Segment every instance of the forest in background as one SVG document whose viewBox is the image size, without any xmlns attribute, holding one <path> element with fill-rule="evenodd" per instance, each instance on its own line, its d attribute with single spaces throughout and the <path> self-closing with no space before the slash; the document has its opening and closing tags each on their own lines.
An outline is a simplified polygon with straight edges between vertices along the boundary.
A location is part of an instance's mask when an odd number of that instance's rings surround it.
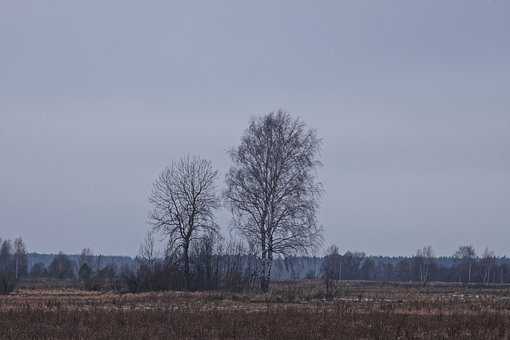
<svg viewBox="0 0 510 340">
<path fill-rule="evenodd" d="M 336 246 L 331 246 L 324 257 L 296 256 L 274 259 L 271 280 L 277 281 L 322 280 L 327 287 L 332 282 L 357 280 L 387 282 L 419 282 L 425 285 L 430 282 L 453 282 L 485 285 L 510 283 L 510 259 L 505 257 L 497 257 L 487 249 L 478 256 L 472 246 L 462 246 L 450 257 L 434 257 L 431 247 L 424 247 L 411 256 L 394 257 L 365 255 L 365 253 L 349 251 L 341 254 Z M 185 290 L 185 280 L 183 270 L 177 258 L 169 256 L 157 256 L 154 247 L 154 241 L 149 234 L 137 257 L 96 255 L 87 247 L 78 255 L 29 253 L 22 239 L 0 241 L 0 292 L 7 293 L 15 289 L 17 283 L 21 281 L 26 282 L 48 279 L 53 280 L 64 280 L 86 289 L 95 290 L 112 290 L 137 292 L 156 290 Z M 208 239 L 193 247 L 190 259 L 190 269 L 193 285 L 190 290 L 218 290 L 241 291 L 257 289 L 257 280 L 258 262 L 256 256 L 240 242 L 225 243 L 217 239 Z"/>
</svg>

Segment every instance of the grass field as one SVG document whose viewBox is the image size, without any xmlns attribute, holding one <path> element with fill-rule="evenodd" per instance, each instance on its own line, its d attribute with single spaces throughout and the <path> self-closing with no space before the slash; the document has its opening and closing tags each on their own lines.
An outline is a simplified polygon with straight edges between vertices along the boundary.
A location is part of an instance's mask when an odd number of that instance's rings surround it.
<svg viewBox="0 0 510 340">
<path fill-rule="evenodd" d="M 334 296 L 326 298 L 321 284 L 317 282 L 276 283 L 269 294 L 237 294 L 213 292 L 201 293 L 173 292 L 134 294 L 124 294 L 93 292 L 62 288 L 55 289 L 21 288 L 12 294 L 0 297 L 0 339 L 122 339 L 337 339 L 460 339 L 505 339 L 510 337 L 510 288 L 505 286 L 483 287 L 466 287 L 453 285 L 433 284 L 426 287 L 415 285 L 354 282 L 338 284 Z"/>
</svg>

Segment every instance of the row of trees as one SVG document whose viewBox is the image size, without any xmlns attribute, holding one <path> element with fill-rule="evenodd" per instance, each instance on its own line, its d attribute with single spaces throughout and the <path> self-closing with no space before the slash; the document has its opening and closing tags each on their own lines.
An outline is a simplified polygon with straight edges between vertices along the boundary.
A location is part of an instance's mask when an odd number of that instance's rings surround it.
<svg viewBox="0 0 510 340">
<path fill-rule="evenodd" d="M 210 233 L 191 243 L 189 251 L 189 261 L 186 273 L 181 264 L 181 254 L 173 252 L 169 247 L 163 255 L 157 251 L 153 233 L 149 232 L 133 263 L 118 266 L 114 263 L 104 264 L 101 256 L 94 256 L 91 250 L 87 248 L 83 249 L 77 261 L 61 252 L 53 257 L 48 265 L 38 261 L 29 268 L 28 256 L 24 242 L 20 238 L 12 242 L 10 240 L 0 241 L 0 293 L 8 293 L 14 290 L 19 280 L 46 280 L 50 279 L 65 281 L 74 286 L 79 285 L 85 289 L 94 290 L 104 289 L 136 292 L 158 290 L 181 290 L 185 289 L 206 290 L 225 289 L 235 291 L 250 289 L 257 285 L 257 263 L 253 249 L 249 249 L 241 242 L 231 241 L 226 243 L 217 233 Z"/>
<path fill-rule="evenodd" d="M 477 256 L 475 250 L 471 245 L 459 247 L 457 251 L 450 257 L 435 257 L 431 246 L 419 248 L 414 256 L 394 259 L 389 258 L 367 257 L 364 253 L 350 252 L 341 255 L 336 246 L 330 247 L 322 262 L 322 276 L 328 288 L 335 281 L 342 280 L 366 280 L 389 281 L 412 281 L 426 283 L 430 281 L 476 283 L 486 284 L 493 283 L 510 283 L 510 262 L 496 257 L 493 252 L 486 248 L 481 256 Z"/>
<path fill-rule="evenodd" d="M 209 161 L 196 157 L 185 157 L 166 168 L 156 180 L 149 200 L 153 207 L 149 219 L 155 230 L 165 235 L 168 241 L 168 252 L 177 260 L 176 265 L 184 272 L 184 289 L 192 289 L 192 276 L 190 262 L 190 249 L 204 242 L 204 238 L 215 238 L 218 234 L 218 226 L 215 222 L 215 210 L 223 203 L 231 209 L 233 220 L 233 227 L 254 252 L 257 262 L 257 277 L 263 291 L 268 291 L 273 259 L 277 256 L 287 256 L 306 253 L 321 243 L 321 231 L 316 216 L 319 198 L 322 191 L 321 184 L 316 181 L 315 170 L 320 164 L 317 158 L 320 147 L 320 141 L 314 130 L 308 129 L 303 122 L 282 111 L 278 111 L 253 119 L 241 139 L 240 145 L 229 152 L 232 163 L 225 180 L 225 188 L 221 197 L 216 191 L 217 172 Z"/>
<path fill-rule="evenodd" d="M 394 258 L 366 256 L 363 252 L 347 252 L 340 254 L 338 248 L 334 246 L 329 248 L 327 255 L 322 258 L 300 257 L 290 257 L 275 260 L 279 274 L 286 270 L 289 279 L 324 279 L 328 291 L 335 287 L 335 282 L 342 280 L 353 280 L 419 282 L 425 285 L 428 281 L 457 282 L 486 284 L 510 282 L 510 259 L 497 258 L 487 248 L 479 258 L 471 246 L 463 246 L 451 257 L 435 257 L 430 246 L 419 249 L 414 256 Z M 171 253 L 159 257 L 155 249 L 153 235 L 149 233 L 137 259 L 137 266 L 130 271 L 120 273 L 124 287 L 134 292 L 152 290 L 213 290 L 218 289 L 236 291 L 250 290 L 260 286 L 260 260 L 255 249 L 247 247 L 243 241 L 226 241 L 212 233 L 193 243 L 190 249 L 189 272 L 185 273 L 179 257 Z"/>
<path fill-rule="evenodd" d="M 163 255 L 157 251 L 153 233 L 148 233 L 138 256 L 132 264 L 123 266 L 103 263 L 101 256 L 94 256 L 89 249 L 84 249 L 77 261 L 61 253 L 53 257 L 48 266 L 38 262 L 28 270 L 26 249 L 22 240 L 0 242 L 0 287 L 3 294 L 13 290 L 17 280 L 25 278 L 31 279 L 50 278 L 69 281 L 74 285 L 78 284 L 87 289 L 97 290 L 101 289 L 120 290 L 135 292 L 158 290 L 217 290 L 242 291 L 260 287 L 260 260 L 255 249 L 248 247 L 244 241 L 226 241 L 216 234 L 211 233 L 192 243 L 189 253 L 189 272 L 185 274 L 180 255 L 167 250 Z M 496 258 L 493 253 L 487 249 L 478 257 L 472 246 L 461 246 L 452 257 L 435 257 L 431 247 L 420 248 L 414 256 L 395 258 L 367 256 L 360 252 L 347 252 L 340 254 L 338 248 L 334 246 L 329 248 L 326 256 L 322 258 L 300 257 L 289 257 L 275 260 L 277 275 L 281 278 L 282 271 L 288 273 L 287 279 L 324 278 L 328 292 L 335 288 L 335 282 L 343 280 L 410 281 L 426 283 L 430 281 L 457 282 L 485 284 L 510 282 L 510 260 L 505 258 Z"/>
<path fill-rule="evenodd" d="M 54 257 L 47 267 L 42 263 L 37 263 L 32 266 L 29 275 L 30 278 L 49 278 L 63 280 L 79 280 L 86 289 L 98 289 L 107 287 L 115 289 L 121 286 L 118 276 L 121 270 L 115 264 L 102 265 L 102 256 L 94 256 L 92 252 L 88 247 L 82 250 L 77 263 L 68 256 L 61 252 Z"/>
<path fill-rule="evenodd" d="M 41 262 L 29 266 L 28 255 L 25 244 L 21 238 L 18 238 L 13 241 L 9 240 L 0 241 L 0 294 L 5 294 L 14 290 L 20 279 L 43 279 L 74 280 L 79 280 L 89 289 L 102 287 L 105 280 L 117 278 L 119 271 L 114 265 L 101 266 L 101 256 L 97 257 L 93 256 L 90 249 L 84 249 L 81 254 L 77 264 L 68 256 L 61 252 L 53 257 L 52 261 L 47 265 Z"/>
</svg>

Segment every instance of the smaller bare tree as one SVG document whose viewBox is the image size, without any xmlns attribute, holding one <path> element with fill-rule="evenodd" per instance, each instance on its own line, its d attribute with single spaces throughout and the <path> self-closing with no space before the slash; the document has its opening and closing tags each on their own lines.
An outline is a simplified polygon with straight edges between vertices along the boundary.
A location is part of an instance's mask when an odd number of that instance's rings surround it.
<svg viewBox="0 0 510 340">
<path fill-rule="evenodd" d="M 334 281 L 341 280 L 342 262 L 342 258 L 340 254 L 337 246 L 333 245 L 327 249 L 322 265 L 322 269 L 323 277 L 326 287 L 326 293 L 328 297 L 332 297 L 334 292 L 334 288 L 335 286 Z"/>
<path fill-rule="evenodd" d="M 481 260 L 482 270 L 483 270 L 482 277 L 483 282 L 487 285 L 488 285 L 490 281 L 491 275 L 496 266 L 496 258 L 494 252 L 489 250 L 488 247 L 486 247 L 482 256 Z"/>
<path fill-rule="evenodd" d="M 14 262 L 12 248 L 12 244 L 10 240 L 5 240 L 0 243 L 0 294 L 5 294 L 9 293 L 14 290 L 17 280 L 14 268 Z"/>
<path fill-rule="evenodd" d="M 81 267 L 86 264 L 91 270 L 95 269 L 93 267 L 94 261 L 94 257 L 93 253 L 90 248 L 83 248 L 80 254 L 78 266 L 79 266 L 80 269 Z"/>
<path fill-rule="evenodd" d="M 150 217 L 150 222 L 156 230 L 169 237 L 169 248 L 181 250 L 187 290 L 190 286 L 190 263 L 189 252 L 192 241 L 197 240 L 204 234 L 217 231 L 217 226 L 214 220 L 214 212 L 219 206 L 219 201 L 215 192 L 215 181 L 217 177 L 217 171 L 213 169 L 210 161 L 194 157 L 185 157 L 165 168 L 154 184 L 152 193 L 149 200 L 153 207 Z"/>
<path fill-rule="evenodd" d="M 152 269 L 155 263 L 157 257 L 157 253 L 155 243 L 154 236 L 152 231 L 148 231 L 145 238 L 143 243 L 140 245 L 139 252 L 139 256 L 142 261 Z"/>
<path fill-rule="evenodd" d="M 462 272 L 467 270 L 467 283 L 471 282 L 471 278 L 473 265 L 476 259 L 476 253 L 474 247 L 470 245 L 460 246 L 456 252 L 455 251 L 454 257 L 460 261 L 460 268 Z"/>
<path fill-rule="evenodd" d="M 28 275 L 28 258 L 25 244 L 21 237 L 14 239 L 14 249 L 15 271 L 15 276 L 18 280 L 20 277 Z"/>
<path fill-rule="evenodd" d="M 421 249 L 418 249 L 415 257 L 416 263 L 417 261 L 420 282 L 421 282 L 425 285 L 430 279 L 431 269 L 434 262 L 434 258 L 433 251 L 431 246 L 426 246 Z"/>
</svg>

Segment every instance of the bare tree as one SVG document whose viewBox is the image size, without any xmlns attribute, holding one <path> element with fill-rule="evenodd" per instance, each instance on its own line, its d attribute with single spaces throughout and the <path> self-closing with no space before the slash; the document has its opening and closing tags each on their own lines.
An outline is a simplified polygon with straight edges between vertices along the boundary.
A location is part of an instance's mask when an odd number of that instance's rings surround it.
<svg viewBox="0 0 510 340">
<path fill-rule="evenodd" d="M 156 251 L 154 236 L 152 231 L 148 231 L 145 238 L 143 243 L 140 245 L 139 254 L 140 259 L 147 265 L 151 267 L 152 269 L 156 261 L 157 255 L 157 249 Z"/>
<path fill-rule="evenodd" d="M 415 258 L 415 261 L 418 267 L 419 277 L 420 281 L 424 284 L 429 281 L 430 277 L 431 268 L 434 263 L 434 258 L 433 251 L 431 246 L 426 246 L 421 249 L 417 250 Z"/>
<path fill-rule="evenodd" d="M 482 280 L 484 283 L 488 285 L 490 281 L 492 272 L 494 267 L 496 266 L 496 258 L 494 252 L 489 250 L 488 247 L 486 247 L 482 256 L 481 261 L 483 273 Z"/>
<path fill-rule="evenodd" d="M 48 273 L 51 277 L 61 279 L 73 279 L 75 276 L 75 270 L 74 265 L 70 258 L 63 253 L 64 252 L 59 252 L 53 259 L 48 268 Z"/>
<path fill-rule="evenodd" d="M 150 222 L 156 230 L 166 235 L 169 239 L 169 248 L 178 249 L 182 252 L 182 259 L 184 263 L 184 271 L 186 279 L 186 288 L 190 288 L 190 265 L 189 252 L 192 241 L 196 240 L 206 233 L 211 232 L 217 232 L 217 226 L 214 221 L 214 210 L 218 208 L 219 201 L 215 193 L 215 182 L 218 172 L 214 170 L 210 161 L 194 157 L 185 157 L 165 168 L 154 184 L 152 193 L 149 200 L 153 207 L 150 217 Z"/>
<path fill-rule="evenodd" d="M 467 269 L 467 283 L 471 282 L 471 277 L 473 264 L 476 258 L 476 253 L 474 247 L 470 245 L 465 245 L 467 246 L 460 246 L 456 252 L 455 251 L 454 257 L 458 259 L 460 261 L 461 267 L 461 271 L 463 271 Z"/>
<path fill-rule="evenodd" d="M 19 237 L 14 240 L 14 251 L 15 271 L 15 275 L 16 279 L 17 279 L 28 274 L 28 258 L 25 244 L 21 237 Z"/>
<path fill-rule="evenodd" d="M 342 270 L 342 258 L 340 254 L 337 246 L 333 245 L 327 249 L 326 254 L 323 260 L 322 267 L 322 273 L 325 285 L 326 285 L 326 293 L 328 297 L 332 297 L 334 289 L 334 281 L 341 280 Z"/>
<path fill-rule="evenodd" d="M 92 271 L 93 268 L 94 257 L 93 253 L 90 248 L 83 248 L 80 254 L 78 265 L 79 268 L 86 264 Z"/>
<path fill-rule="evenodd" d="M 12 243 L 11 241 L 6 239 L 0 244 L 0 272 L 7 272 L 11 271 L 12 263 Z"/>
<path fill-rule="evenodd" d="M 13 257 L 12 244 L 10 240 L 4 240 L 0 245 L 0 294 L 6 294 L 12 292 L 15 288 L 17 280 L 15 269 L 15 261 Z"/>
<path fill-rule="evenodd" d="M 139 284 L 145 288 L 145 289 L 152 290 L 157 286 L 156 270 L 157 266 L 157 258 L 155 244 L 154 235 L 153 231 L 149 230 L 146 234 L 145 238 L 139 249 L 139 254 L 137 258 L 137 265 L 138 263 L 137 273 Z"/>
<path fill-rule="evenodd" d="M 261 267 L 261 290 L 268 291 L 273 255 L 286 256 L 307 251 L 315 247 L 321 240 L 321 231 L 317 221 L 316 212 L 322 187 L 316 180 L 315 169 L 321 164 L 317 159 L 320 147 L 320 141 L 314 130 L 307 129 L 304 123 L 298 119 L 293 119 L 287 112 L 277 111 L 253 120 L 244 134 L 238 147 L 229 152 L 233 163 L 226 177 L 226 188 L 224 196 L 232 211 L 236 228 L 249 242 L 257 246 Z"/>
</svg>

